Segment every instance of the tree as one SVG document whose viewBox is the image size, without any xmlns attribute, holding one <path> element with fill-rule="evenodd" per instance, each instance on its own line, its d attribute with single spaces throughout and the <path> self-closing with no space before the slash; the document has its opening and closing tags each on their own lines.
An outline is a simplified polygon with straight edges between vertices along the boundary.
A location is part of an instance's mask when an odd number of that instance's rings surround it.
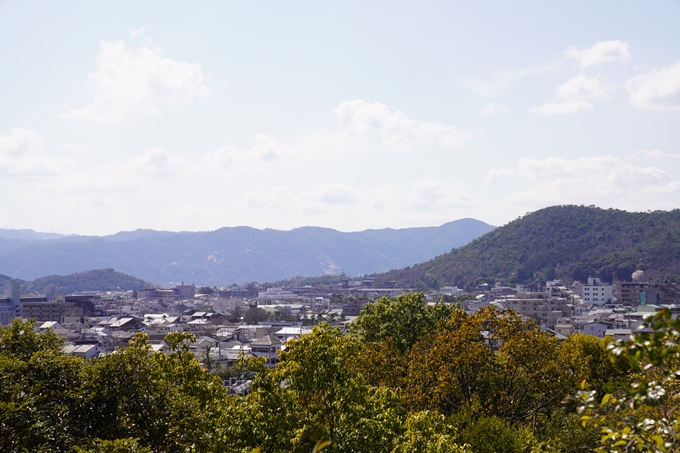
<svg viewBox="0 0 680 453">
<path fill-rule="evenodd" d="M 214 294 L 215 290 L 213 288 L 206 286 L 200 286 L 196 291 L 197 294 L 207 294 L 211 295 Z"/>
<path fill-rule="evenodd" d="M 260 322 L 266 321 L 268 319 L 268 315 L 266 311 L 258 307 L 252 306 L 246 310 L 243 316 L 244 321 L 248 324 L 256 324 Z"/>
<path fill-rule="evenodd" d="M 392 453 L 469 453 L 472 451 L 469 446 L 460 442 L 460 438 L 455 427 L 447 422 L 445 418 L 440 414 L 435 412 L 424 411 L 426 412 L 416 412 L 409 415 L 405 423 L 405 431 L 397 442 L 397 444 Z"/>
<path fill-rule="evenodd" d="M 625 393 L 605 394 L 600 401 L 597 390 L 587 390 L 585 380 L 580 391 L 573 400 L 581 404 L 579 408 L 584 424 L 601 427 L 603 435 L 599 452 L 676 452 L 680 446 L 680 347 L 680 319 L 674 319 L 670 309 L 663 309 L 647 319 L 643 325 L 645 330 L 636 333 L 631 340 L 617 342 L 608 347 L 613 359 L 626 357 L 639 367 L 640 372 L 632 373 L 629 387 Z"/>
<path fill-rule="evenodd" d="M 309 452 L 320 439 L 332 441 L 326 451 L 341 452 L 390 452 L 394 446 L 394 440 L 401 434 L 404 413 L 397 395 L 389 389 L 381 388 L 374 389 L 366 386 L 360 373 L 347 365 L 360 346 L 355 338 L 345 335 L 325 322 L 313 328 L 312 332 L 288 343 L 288 351 L 281 354 L 281 360 L 274 369 L 267 369 L 262 364 L 252 387 L 252 393 L 245 398 L 235 401 L 228 410 L 231 426 L 224 440 L 232 451 L 258 447 L 267 452 Z M 251 367 L 256 365 L 257 359 L 251 359 Z"/>
<path fill-rule="evenodd" d="M 350 331 L 362 341 L 366 343 L 389 340 L 402 352 L 406 352 L 427 333 L 446 323 L 449 317 L 460 306 L 441 303 L 430 306 L 426 304 L 423 293 L 410 293 L 400 295 L 395 299 L 384 297 L 378 299 L 375 303 L 365 305 L 356 320 L 350 326 Z"/>
</svg>

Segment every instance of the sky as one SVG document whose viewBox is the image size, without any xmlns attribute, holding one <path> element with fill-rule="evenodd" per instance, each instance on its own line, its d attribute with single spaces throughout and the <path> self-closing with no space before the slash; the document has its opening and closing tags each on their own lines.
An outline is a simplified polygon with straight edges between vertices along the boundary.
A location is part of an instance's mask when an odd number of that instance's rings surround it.
<svg viewBox="0 0 680 453">
<path fill-rule="evenodd" d="M 381 1 L 307 2 L 33 1 L 0 1 L 0 227 L 77 234 L 107 234 L 141 228 L 177 231 L 206 231 L 228 226 L 287 229 L 310 225 L 353 231 L 371 228 L 432 226 L 469 216 L 499 226 L 536 209 L 559 204 L 593 205 L 636 211 L 680 209 L 680 1 L 520 1 Z"/>
</svg>

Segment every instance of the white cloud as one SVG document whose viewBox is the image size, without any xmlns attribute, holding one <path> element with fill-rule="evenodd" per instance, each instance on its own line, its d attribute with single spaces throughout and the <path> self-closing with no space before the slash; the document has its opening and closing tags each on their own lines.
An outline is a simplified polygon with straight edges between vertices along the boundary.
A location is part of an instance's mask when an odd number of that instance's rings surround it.
<svg viewBox="0 0 680 453">
<path fill-rule="evenodd" d="M 588 77 L 583 74 L 579 74 L 579 75 L 570 79 L 556 89 L 556 94 L 557 98 L 567 100 L 587 100 L 606 97 L 606 92 L 601 82 L 600 76 Z"/>
<path fill-rule="evenodd" d="M 14 127 L 11 134 L 0 135 L 0 177 L 21 178 L 29 177 L 33 178 L 56 174 L 74 163 L 72 159 L 64 158 L 58 158 L 43 152 L 45 141 L 37 132 L 28 130 L 21 127 Z"/>
<path fill-rule="evenodd" d="M 296 192 L 289 187 L 280 185 L 266 190 L 249 192 L 241 203 L 243 207 L 255 210 L 290 212 L 296 212 L 302 215 L 311 214 L 334 213 L 340 215 L 363 216 L 375 215 L 376 210 L 383 216 L 401 216 L 407 212 L 417 215 L 421 213 L 440 211 L 444 214 L 452 209 L 471 207 L 474 198 L 457 185 L 429 177 L 422 179 L 407 181 L 402 186 L 388 185 L 357 187 L 337 183 L 316 185 L 302 191 Z"/>
<path fill-rule="evenodd" d="M 531 113 L 546 114 L 546 115 L 561 114 L 572 114 L 584 111 L 592 110 L 593 108 L 592 104 L 584 101 L 567 101 L 563 102 L 553 102 L 544 104 L 540 106 L 531 107 Z"/>
<path fill-rule="evenodd" d="M 251 149 L 239 149 L 229 146 L 203 156 L 201 160 L 215 170 L 225 170 L 234 168 L 253 170 L 263 170 L 282 163 L 294 166 L 306 161 L 337 159 L 368 153 L 385 153 L 408 154 L 440 148 L 451 149 L 463 146 L 473 135 L 470 131 L 439 123 L 422 122 L 409 117 L 401 111 L 392 111 L 385 105 L 378 103 L 370 103 L 362 100 L 342 101 L 335 110 L 336 127 L 321 129 L 301 138 L 288 143 L 281 143 L 266 134 L 258 134 Z"/>
<path fill-rule="evenodd" d="M 671 159 L 680 159 L 680 153 L 670 153 L 660 150 L 639 150 L 632 153 L 629 157 L 630 159 L 639 158 L 648 158 L 657 160 L 670 158 Z"/>
<path fill-rule="evenodd" d="M 62 113 L 62 117 L 106 123 L 120 122 L 132 115 L 160 116 L 164 107 L 189 105 L 197 101 L 207 101 L 213 93 L 208 83 L 210 78 L 197 63 L 181 62 L 160 56 L 160 49 L 146 45 L 136 48 L 128 48 L 123 40 L 113 41 L 104 41 L 100 42 L 100 51 L 96 59 L 95 68 L 87 77 L 85 84 L 89 89 L 90 103 L 84 107 L 71 109 Z"/>
<path fill-rule="evenodd" d="M 11 156 L 18 156 L 26 152 L 34 152 L 44 147 L 45 141 L 37 132 L 28 130 L 21 127 L 14 127 L 11 134 L 4 134 L 0 136 L 0 155 Z"/>
<path fill-rule="evenodd" d="M 574 46 L 570 47 L 565 51 L 565 55 L 578 60 L 582 67 L 617 61 L 629 61 L 631 57 L 629 44 L 616 40 L 602 41 L 598 42 L 591 47 L 581 50 Z"/>
<path fill-rule="evenodd" d="M 248 208 L 257 210 L 260 209 L 264 209 L 268 210 L 280 208 L 282 207 L 286 200 L 292 199 L 294 195 L 292 191 L 288 186 L 278 185 L 265 190 L 256 190 L 248 192 L 243 199 L 243 205 Z"/>
<path fill-rule="evenodd" d="M 362 100 L 342 101 L 335 110 L 335 118 L 340 128 L 339 133 L 378 142 L 385 147 L 397 152 L 409 152 L 418 146 L 431 146 L 454 147 L 461 146 L 470 138 L 470 134 L 451 126 L 438 123 L 421 122 L 407 116 L 404 112 L 398 111 L 393 112 L 385 105 L 378 103 L 369 103 Z"/>
<path fill-rule="evenodd" d="M 130 30 L 130 37 L 136 37 L 141 35 L 146 31 L 155 25 L 154 24 L 154 23 L 151 24 L 142 26 L 142 27 L 138 29 L 134 29 Z"/>
<path fill-rule="evenodd" d="M 497 71 L 493 74 L 493 79 L 481 81 L 473 77 L 468 76 L 464 77 L 460 76 L 454 78 L 455 83 L 462 87 L 472 90 L 481 96 L 487 98 L 500 91 L 506 88 L 513 83 L 528 77 L 555 72 L 559 66 L 560 62 L 556 60 L 545 65 L 521 69 Z"/>
<path fill-rule="evenodd" d="M 586 100 L 589 100 L 606 97 L 607 95 L 600 76 L 587 77 L 583 74 L 579 74 L 556 88 L 556 98 L 562 102 L 551 102 L 540 106 L 536 106 L 531 109 L 531 113 L 548 114 L 572 114 L 593 109 L 593 105 Z"/>
<path fill-rule="evenodd" d="M 674 65 L 666 68 L 655 69 L 648 73 L 637 76 L 627 81 L 625 87 L 630 93 L 630 101 L 636 107 L 641 109 L 667 111 L 675 111 L 680 110 L 680 61 Z"/>
<path fill-rule="evenodd" d="M 348 185 L 336 184 L 324 184 L 313 187 L 307 192 L 302 193 L 293 198 L 291 203 L 293 208 L 298 212 L 305 213 L 317 213 L 338 207 L 344 207 L 357 204 L 361 197 L 360 191 Z"/>
<path fill-rule="evenodd" d="M 402 222 L 404 209 L 426 220 L 426 213 L 446 221 L 447 212 L 466 203 L 469 197 L 461 192 L 458 186 L 431 179 L 370 187 L 366 190 L 343 184 L 344 179 L 294 190 L 280 184 L 291 178 L 302 185 L 311 164 L 316 172 L 326 172 L 332 178 L 334 165 L 348 157 L 364 155 L 369 161 L 376 157 L 381 161 L 399 154 L 403 160 L 428 159 L 428 153 L 448 152 L 464 145 L 474 134 L 447 124 L 421 121 L 377 103 L 355 100 L 342 102 L 334 109 L 335 121 L 331 127 L 322 128 L 294 140 L 280 141 L 264 134 L 257 134 L 253 146 L 240 148 L 228 146 L 211 152 L 184 154 L 160 148 L 154 148 L 129 158 L 107 161 L 101 161 L 101 154 L 71 143 L 55 148 L 78 158 L 67 165 L 62 162 L 50 167 L 53 171 L 31 186 L 16 184 L 17 190 L 29 191 L 36 200 L 48 196 L 61 197 L 62 203 L 98 207 L 122 206 L 128 203 L 139 207 L 139 200 L 152 195 L 159 196 L 171 192 L 180 199 L 184 192 L 176 187 L 186 185 L 186 194 L 192 194 L 206 214 L 210 211 L 201 197 L 199 187 L 209 191 L 229 189 L 239 199 L 229 201 L 231 207 L 266 217 L 265 212 L 279 210 L 286 218 L 291 212 L 314 217 L 323 212 L 339 213 L 349 219 L 356 215 L 369 216 L 373 209 L 382 210 Z M 17 150 L 44 149 L 43 140 L 38 134 L 18 128 L 11 136 L 0 136 L 1 156 Z M 0 173 L 5 170 L 0 160 Z"/>
<path fill-rule="evenodd" d="M 506 107 L 499 105 L 494 102 L 491 102 L 484 107 L 482 111 L 483 116 L 484 115 L 503 114 L 508 114 L 508 110 Z"/>
<path fill-rule="evenodd" d="M 595 204 L 599 206 L 617 206 L 626 209 L 649 209 L 650 198 L 655 200 L 655 207 L 671 206 L 680 192 L 680 184 L 676 181 L 671 181 L 668 173 L 655 167 L 642 167 L 636 166 L 625 160 L 609 156 L 600 156 L 575 159 L 567 159 L 554 157 L 545 159 L 522 158 L 515 167 L 489 170 L 483 182 L 512 187 L 508 195 L 501 200 L 503 204 L 527 206 L 532 209 L 557 204 Z"/>
<path fill-rule="evenodd" d="M 130 159 L 120 167 L 120 173 L 127 174 L 141 175 L 146 177 L 161 178 L 176 176 L 189 170 L 189 163 L 187 159 L 182 157 L 172 156 L 163 148 L 154 148 L 139 156 Z"/>
</svg>

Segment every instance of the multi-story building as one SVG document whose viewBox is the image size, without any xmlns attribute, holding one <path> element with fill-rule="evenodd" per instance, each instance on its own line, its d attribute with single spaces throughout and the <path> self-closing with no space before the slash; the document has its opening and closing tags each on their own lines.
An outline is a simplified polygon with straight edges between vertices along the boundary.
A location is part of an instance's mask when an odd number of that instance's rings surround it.
<svg viewBox="0 0 680 453">
<path fill-rule="evenodd" d="M 612 302 L 612 285 L 603 284 L 599 278 L 590 277 L 587 284 L 581 286 L 581 298 L 586 304 L 599 305 L 604 305 Z"/>
<path fill-rule="evenodd" d="M 60 323 L 64 323 L 64 317 L 78 317 L 83 315 L 84 311 L 82 307 L 78 306 L 72 301 L 67 300 L 67 296 L 61 295 L 56 295 L 53 301 L 48 301 L 43 297 L 26 297 L 22 298 L 23 317 L 34 319 L 39 322 L 55 321 Z"/>
<path fill-rule="evenodd" d="M 158 300 L 171 301 L 176 301 L 184 299 L 193 299 L 195 295 L 195 285 L 185 285 L 182 281 L 182 284 L 170 289 L 164 289 L 152 288 L 140 289 L 136 291 L 136 298 L 139 299 Z"/>
<path fill-rule="evenodd" d="M 0 325 L 7 325 L 11 323 L 13 319 L 22 317 L 22 305 L 20 295 L 20 283 L 17 281 L 11 280 L 6 282 L 4 292 L 4 298 L 0 298 Z"/>
<path fill-rule="evenodd" d="M 621 302 L 625 305 L 630 306 L 634 306 L 652 304 L 656 305 L 667 304 L 680 304 L 680 285 L 676 284 L 666 284 L 643 282 L 632 282 L 621 282 Z"/>
</svg>

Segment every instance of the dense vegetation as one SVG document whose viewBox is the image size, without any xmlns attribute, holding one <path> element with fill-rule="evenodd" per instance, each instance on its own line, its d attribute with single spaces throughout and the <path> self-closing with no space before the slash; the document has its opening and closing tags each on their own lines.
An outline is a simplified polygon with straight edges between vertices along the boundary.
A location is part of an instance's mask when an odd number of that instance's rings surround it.
<svg viewBox="0 0 680 453">
<path fill-rule="evenodd" d="M 30 323 L 17 321 L 11 326 L 0 329 L 0 450 L 6 452 L 38 451 L 49 452 L 250 452 L 259 447 L 262 452 L 310 452 L 319 440 L 331 440 L 327 452 L 443 453 L 582 452 L 600 446 L 600 432 L 609 419 L 623 424 L 632 416 L 655 415 L 650 411 L 639 414 L 630 409 L 601 411 L 592 401 L 624 399 L 631 378 L 655 371 L 644 366 L 646 354 L 608 354 L 608 341 L 577 334 L 560 343 L 554 337 L 512 313 L 500 314 L 491 307 L 470 316 L 452 304 L 425 305 L 422 294 L 409 294 L 393 300 L 385 298 L 365 308 L 347 335 L 323 322 L 310 334 L 288 343 L 275 368 L 267 369 L 259 359 L 240 360 L 240 368 L 256 373 L 249 396 L 229 395 L 219 379 L 200 366 L 186 346 L 192 334 L 175 332 L 166 337 L 172 353 L 153 353 L 142 332 L 131 340 L 129 347 L 107 356 L 85 361 L 61 353 L 61 340 L 52 333 L 35 334 Z M 583 427 L 579 406 L 597 419 Z M 622 426 L 611 425 L 614 441 Z M 664 354 L 675 358 L 677 350 Z M 675 409 L 665 412 L 675 418 Z"/>
<path fill-rule="evenodd" d="M 39 278 L 29 282 L 21 282 L 21 289 L 22 293 L 44 293 L 45 286 L 54 285 L 58 294 L 69 294 L 84 291 L 123 291 L 154 287 L 157 286 L 130 275 L 114 271 L 114 269 L 100 269 L 77 273 L 75 273 L 63 276 L 59 275 L 53 275 Z"/>
<path fill-rule="evenodd" d="M 377 280 L 395 280 L 401 284 L 418 288 L 436 288 L 448 284 L 464 287 L 482 282 L 493 283 L 498 281 L 505 284 L 541 282 L 557 278 L 584 282 L 589 276 L 596 276 L 607 282 L 614 280 L 630 280 L 632 272 L 642 269 L 648 277 L 667 282 L 680 282 L 680 210 L 647 212 L 635 212 L 579 206 L 555 206 L 536 211 L 502 226 L 464 246 L 427 262 L 408 268 L 376 276 Z"/>
</svg>

